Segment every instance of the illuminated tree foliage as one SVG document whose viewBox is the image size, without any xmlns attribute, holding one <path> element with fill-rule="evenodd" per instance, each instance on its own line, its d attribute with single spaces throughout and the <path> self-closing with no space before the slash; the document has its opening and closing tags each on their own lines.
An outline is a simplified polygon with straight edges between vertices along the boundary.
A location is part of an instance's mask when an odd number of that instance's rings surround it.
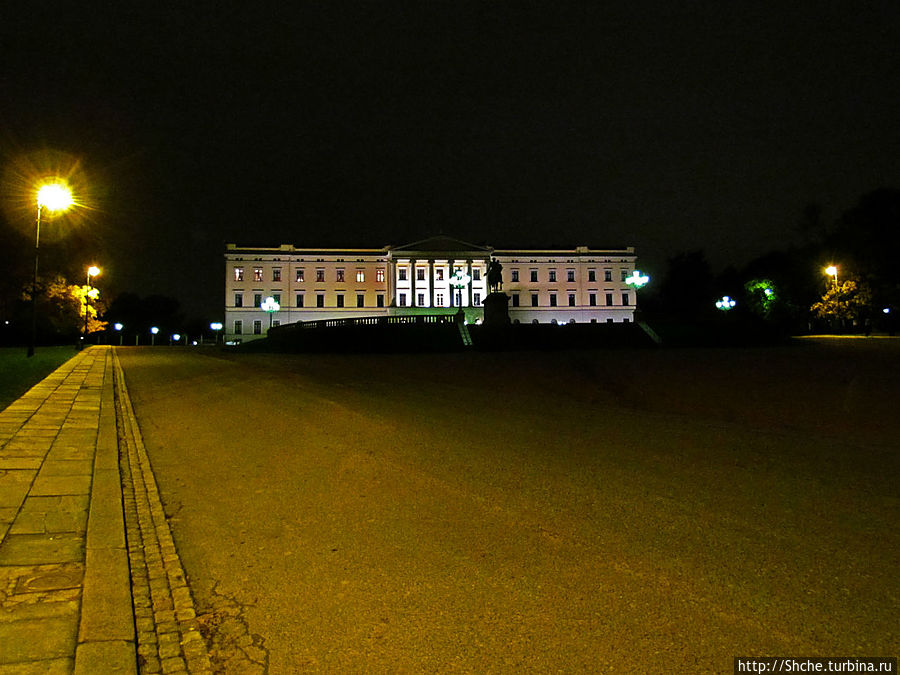
<svg viewBox="0 0 900 675">
<path fill-rule="evenodd" d="M 860 322 L 870 312 L 872 304 L 872 294 L 867 284 L 856 280 L 849 279 L 839 283 L 830 285 L 820 301 L 813 304 L 810 309 L 817 318 L 835 320 L 843 323 L 850 322 Z"/>
<path fill-rule="evenodd" d="M 770 318 L 774 310 L 775 304 L 778 300 L 778 295 L 774 282 L 769 279 L 752 279 L 744 284 L 748 306 L 754 313 L 765 318 Z"/>
</svg>

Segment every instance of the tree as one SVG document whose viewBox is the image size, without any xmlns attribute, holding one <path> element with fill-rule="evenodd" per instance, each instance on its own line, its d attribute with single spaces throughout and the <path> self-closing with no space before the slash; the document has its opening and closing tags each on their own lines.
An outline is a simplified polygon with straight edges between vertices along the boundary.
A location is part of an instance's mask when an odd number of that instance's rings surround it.
<svg viewBox="0 0 900 675">
<path fill-rule="evenodd" d="M 871 310 L 872 302 L 871 290 L 865 282 L 849 279 L 839 283 L 831 283 L 820 301 L 813 304 L 810 309 L 817 318 L 838 322 L 840 326 L 862 323 Z"/>
</svg>

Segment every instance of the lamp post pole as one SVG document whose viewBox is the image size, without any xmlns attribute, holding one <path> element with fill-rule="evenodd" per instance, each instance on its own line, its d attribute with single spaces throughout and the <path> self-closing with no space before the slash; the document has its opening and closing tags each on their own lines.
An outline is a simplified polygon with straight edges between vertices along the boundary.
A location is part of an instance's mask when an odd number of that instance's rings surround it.
<svg viewBox="0 0 900 675">
<path fill-rule="evenodd" d="M 86 340 L 88 332 L 88 325 L 90 301 L 90 293 L 92 289 L 91 284 L 91 277 L 96 276 L 100 274 L 100 269 L 92 264 L 87 270 L 87 290 L 85 294 L 85 314 L 82 341 L 82 346 L 86 345 Z"/>
<path fill-rule="evenodd" d="M 73 204 L 72 194 L 67 187 L 59 183 L 50 183 L 39 188 L 37 195 L 37 210 L 33 273 L 31 293 L 31 328 L 27 352 L 27 357 L 32 357 L 35 351 L 37 320 L 37 306 L 36 302 L 38 269 L 39 265 L 39 251 L 40 233 L 43 211 L 45 207 L 51 210 L 65 210 Z"/>
</svg>

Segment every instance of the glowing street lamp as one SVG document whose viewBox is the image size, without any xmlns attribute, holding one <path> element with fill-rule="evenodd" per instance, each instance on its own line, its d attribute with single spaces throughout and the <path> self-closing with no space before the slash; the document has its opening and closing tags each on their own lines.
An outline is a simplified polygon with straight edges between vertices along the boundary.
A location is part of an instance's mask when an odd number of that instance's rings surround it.
<svg viewBox="0 0 900 675">
<path fill-rule="evenodd" d="M 223 324 L 220 322 L 212 322 L 209 327 L 216 332 L 215 339 L 216 344 L 218 344 L 218 339 L 219 331 L 223 328 Z"/>
<path fill-rule="evenodd" d="M 90 300 L 94 298 L 98 295 L 91 287 L 91 277 L 100 275 L 101 271 L 97 266 L 91 265 L 87 270 L 87 290 L 85 296 L 85 307 L 84 305 L 85 315 L 82 342 L 83 345 L 87 337 L 88 326 L 89 308 Z"/>
<path fill-rule="evenodd" d="M 637 290 L 641 288 L 649 282 L 650 278 L 648 275 L 641 274 L 640 270 L 634 270 L 631 276 L 625 279 L 625 283 Z"/>
<path fill-rule="evenodd" d="M 716 302 L 715 304 L 717 308 L 723 311 L 728 311 L 732 309 L 736 306 L 737 302 L 726 295 Z"/>
<path fill-rule="evenodd" d="M 456 289 L 457 293 L 457 306 L 462 307 L 461 294 L 461 290 L 469 284 L 471 280 L 471 277 L 461 269 L 457 269 L 453 277 L 449 281 L 450 285 Z"/>
<path fill-rule="evenodd" d="M 158 333 L 159 332 L 159 328 L 155 326 L 154 326 L 150 328 L 151 338 L 151 346 L 155 346 L 155 337 Z"/>
<path fill-rule="evenodd" d="M 835 265 L 831 265 L 825 268 L 825 273 L 833 278 L 833 282 L 835 287 L 837 287 L 838 281 L 838 269 Z"/>
<path fill-rule="evenodd" d="M 125 326 L 121 323 L 115 323 L 113 327 L 120 335 L 120 347 L 123 343 L 123 340 L 124 336 L 121 331 L 124 327 Z"/>
<path fill-rule="evenodd" d="M 270 296 L 265 298 L 260 307 L 269 314 L 270 321 L 269 328 L 271 328 L 273 324 L 273 317 L 274 313 L 280 311 L 280 304 L 272 297 Z"/>
<path fill-rule="evenodd" d="M 39 257 L 40 230 L 44 208 L 53 211 L 63 211 L 71 207 L 74 202 L 71 192 L 62 182 L 44 184 L 37 191 L 37 207 L 36 230 L 33 276 L 31 293 L 32 317 L 31 333 L 27 350 L 27 357 L 33 357 L 35 349 L 37 315 L 36 302 Z"/>
</svg>

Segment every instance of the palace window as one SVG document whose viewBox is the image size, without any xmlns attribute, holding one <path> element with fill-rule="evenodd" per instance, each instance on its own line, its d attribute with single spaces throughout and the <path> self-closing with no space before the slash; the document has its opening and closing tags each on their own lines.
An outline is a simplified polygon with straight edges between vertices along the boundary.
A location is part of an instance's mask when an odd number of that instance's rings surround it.
<svg viewBox="0 0 900 675">
<path fill-rule="evenodd" d="M 325 295 L 321 293 L 320 293 L 316 295 L 316 304 L 317 308 L 323 308 L 325 305 Z"/>
<path fill-rule="evenodd" d="M 324 283 L 325 281 L 325 270 L 323 269 L 317 269 L 316 272 L 316 282 L 319 283 Z"/>
<path fill-rule="evenodd" d="M 481 279 L 481 272 L 480 268 L 477 268 L 473 269 L 473 280 L 476 281 L 480 281 Z"/>
<path fill-rule="evenodd" d="M 262 334 L 262 324 L 261 320 L 254 320 L 253 325 L 253 334 L 258 335 Z"/>
<path fill-rule="evenodd" d="M 478 307 L 481 303 L 481 294 L 478 292 L 474 292 L 473 295 L 473 305 Z"/>
<path fill-rule="evenodd" d="M 621 281 L 624 282 L 627 280 L 628 276 L 628 270 L 623 269 L 622 271 L 621 269 Z"/>
<path fill-rule="evenodd" d="M 340 308 L 344 307 L 344 295 L 342 294 L 337 294 L 336 297 L 336 306 Z"/>
<path fill-rule="evenodd" d="M 436 276 L 436 280 L 441 281 L 445 280 L 444 279 L 444 272 L 443 268 L 437 268 L 435 271 Z"/>
<path fill-rule="evenodd" d="M 416 279 L 419 281 L 424 281 L 425 279 L 425 274 L 426 270 L 423 268 L 417 268 L 416 271 Z"/>
<path fill-rule="evenodd" d="M 376 272 L 376 282 L 384 283 L 385 279 L 385 273 L 384 269 L 377 269 Z"/>
<path fill-rule="evenodd" d="M 281 303 L 281 294 L 279 293 L 273 293 L 272 297 L 274 301 L 280 305 Z"/>
<path fill-rule="evenodd" d="M 234 281 L 244 281 L 244 271 L 243 267 L 234 267 Z"/>
<path fill-rule="evenodd" d="M 575 280 L 575 270 L 571 269 L 567 270 L 567 281 L 570 282 L 574 282 Z"/>
<path fill-rule="evenodd" d="M 613 304 L 613 294 L 611 293 L 606 293 L 605 295 L 606 305 L 608 306 L 612 306 Z"/>
<path fill-rule="evenodd" d="M 407 269 L 405 268 L 399 268 L 398 271 L 398 277 L 399 281 L 406 281 L 407 279 Z"/>
<path fill-rule="evenodd" d="M 530 269 L 530 281 L 533 282 L 537 282 L 538 280 L 538 272 L 536 269 L 532 269 L 531 271 Z"/>
<path fill-rule="evenodd" d="M 424 293 L 418 293 L 417 296 L 417 306 L 425 306 L 425 297 Z"/>
<path fill-rule="evenodd" d="M 243 334 L 242 333 L 243 328 L 243 324 L 242 320 L 235 320 L 234 323 L 234 334 L 239 335 Z"/>
<path fill-rule="evenodd" d="M 357 270 L 356 275 L 356 281 L 361 283 L 365 282 L 365 272 L 362 270 Z"/>
<path fill-rule="evenodd" d="M 592 306 L 596 306 L 597 302 L 597 294 L 592 292 L 593 293 L 589 293 L 589 305 Z"/>
<path fill-rule="evenodd" d="M 511 281 L 514 282 L 519 282 L 519 269 L 515 269 L 511 271 Z"/>
<path fill-rule="evenodd" d="M 596 270 L 592 269 L 588 271 L 588 281 L 591 282 L 595 282 L 596 280 Z"/>
<path fill-rule="evenodd" d="M 604 280 L 608 282 L 613 280 L 612 279 L 612 271 L 607 269 L 608 270 L 604 270 Z"/>
<path fill-rule="evenodd" d="M 384 294 L 378 294 L 376 297 L 376 306 L 380 308 L 384 308 L 385 298 Z"/>
<path fill-rule="evenodd" d="M 556 270 L 555 269 L 551 269 L 550 271 L 549 269 L 549 282 L 556 282 L 557 280 Z"/>
<path fill-rule="evenodd" d="M 399 296 L 399 306 L 404 307 L 406 306 L 406 294 L 404 293 L 400 293 Z"/>
<path fill-rule="evenodd" d="M 339 283 L 343 283 L 345 280 L 345 270 L 343 269 L 337 269 L 336 272 L 336 281 Z"/>
<path fill-rule="evenodd" d="M 573 293 L 569 293 L 568 296 L 568 306 L 572 307 L 576 306 L 576 295 Z"/>
<path fill-rule="evenodd" d="M 254 267 L 254 280 L 257 281 L 263 281 L 263 268 L 261 267 Z"/>
<path fill-rule="evenodd" d="M 262 294 L 260 293 L 255 293 L 254 296 L 254 304 L 253 306 L 257 308 L 261 307 L 262 301 Z"/>
<path fill-rule="evenodd" d="M 630 304 L 629 301 L 629 294 L 627 293 L 623 293 L 622 296 L 622 302 L 623 306 L 626 306 Z"/>
<path fill-rule="evenodd" d="M 556 307 L 557 305 L 557 295 L 555 292 L 551 292 L 549 297 L 550 301 L 550 306 L 552 307 Z"/>
<path fill-rule="evenodd" d="M 303 282 L 304 280 L 304 269 L 297 269 L 296 272 L 296 282 Z"/>
<path fill-rule="evenodd" d="M 437 297 L 435 301 L 437 306 L 443 307 L 445 302 L 445 297 L 443 293 L 437 293 L 435 297 Z"/>
<path fill-rule="evenodd" d="M 296 307 L 300 308 L 304 307 L 304 294 L 300 293 L 301 294 L 296 294 Z"/>
<path fill-rule="evenodd" d="M 272 271 L 272 281 L 275 282 L 279 282 L 282 280 L 281 271 L 282 273 L 281 268 L 274 268 Z"/>
<path fill-rule="evenodd" d="M 531 296 L 531 306 L 533 307 L 537 307 L 538 305 L 539 298 L 537 293 L 532 293 Z"/>
<path fill-rule="evenodd" d="M 357 301 L 356 306 L 360 308 L 364 306 L 364 302 L 365 298 L 364 294 L 357 294 L 356 299 Z"/>
<path fill-rule="evenodd" d="M 520 300 L 519 293 L 518 295 L 517 293 L 512 295 L 512 306 L 515 307 L 519 307 Z"/>
<path fill-rule="evenodd" d="M 234 296 L 234 306 L 237 307 L 243 307 L 243 293 L 235 293 Z"/>
</svg>

